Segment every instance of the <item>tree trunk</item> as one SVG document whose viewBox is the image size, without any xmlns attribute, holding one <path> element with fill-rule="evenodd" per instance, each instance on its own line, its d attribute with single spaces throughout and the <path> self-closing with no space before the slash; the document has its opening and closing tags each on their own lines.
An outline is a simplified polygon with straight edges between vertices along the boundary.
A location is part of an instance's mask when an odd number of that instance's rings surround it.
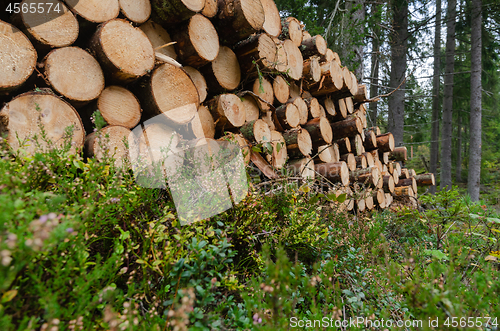
<svg viewBox="0 0 500 331">
<path fill-rule="evenodd" d="M 357 135 L 362 133 L 363 131 L 362 125 L 360 119 L 354 116 L 338 122 L 330 123 L 334 134 L 334 138 L 337 139 L 348 137 L 353 137 Z"/>
<path fill-rule="evenodd" d="M 332 142 L 333 135 L 331 127 L 329 121 L 324 117 L 319 117 L 311 120 L 306 123 L 303 127 L 305 129 L 309 132 L 313 145 L 313 147 L 317 147 L 318 145 L 329 144 Z"/>
<path fill-rule="evenodd" d="M 435 186 L 435 178 L 433 173 L 428 173 L 426 174 L 416 175 L 415 178 L 418 186 Z"/>
<path fill-rule="evenodd" d="M 462 181 L 462 153 L 461 149 L 462 141 L 462 128 L 461 117 L 460 113 L 458 113 L 457 134 L 458 136 L 456 144 L 456 150 L 457 154 L 456 163 L 456 179 L 457 183 L 461 183 Z"/>
<path fill-rule="evenodd" d="M 442 189 L 451 189 L 452 183 L 452 125 L 453 103 L 453 90 L 455 42 L 456 8 L 456 0 L 448 0 L 447 17 L 447 31 L 446 54 L 446 59 L 444 83 L 443 118 L 442 136 L 441 143 L 442 148 L 441 155 L 441 164 L 440 187 Z"/>
<path fill-rule="evenodd" d="M 364 57 L 364 53 L 363 49 L 364 45 L 364 41 L 362 36 L 364 35 L 365 17 L 365 0 L 354 0 L 354 5 L 356 9 L 352 15 L 353 26 L 358 39 L 362 39 L 353 45 L 354 58 L 353 60 L 357 65 L 354 70 L 355 77 L 360 80 L 364 79 L 363 78 L 364 66 L 363 67 Z"/>
<path fill-rule="evenodd" d="M 370 91 L 370 96 L 373 98 L 379 94 L 379 78 L 380 56 L 380 52 L 381 34 L 380 27 L 379 23 L 381 23 L 381 6 L 377 4 L 371 4 L 371 15 L 374 19 L 372 30 L 372 49 L 371 60 Z M 371 122 L 371 126 L 377 126 L 378 108 L 378 102 L 372 102 L 369 106 Z"/>
<path fill-rule="evenodd" d="M 408 35 L 408 2 L 405 0 L 394 0 L 392 5 L 393 15 L 393 31 L 390 36 L 391 46 L 391 64 L 390 87 L 394 89 L 401 87 L 389 97 L 388 104 L 389 111 L 388 124 L 389 131 L 394 135 L 395 145 L 399 146 L 403 143 L 405 102 L 405 84 L 401 84 L 405 78 L 406 66 L 407 45 Z"/>
<path fill-rule="evenodd" d="M 437 176 L 437 169 L 439 154 L 439 133 L 440 117 L 441 113 L 440 108 L 440 94 L 441 54 L 441 20 L 442 16 L 441 11 L 441 0 L 436 0 L 436 13 L 434 33 L 434 60 L 433 83 L 433 92 L 432 115 L 432 122 L 430 160 L 430 172 Z M 435 194 L 436 190 L 435 184 L 429 189 L 432 194 Z"/>
<path fill-rule="evenodd" d="M 482 147 L 481 139 L 482 129 L 481 123 L 482 111 L 482 86 L 481 79 L 482 61 L 481 57 L 482 43 L 481 31 L 482 23 L 482 0 L 472 0 L 473 8 L 472 15 L 471 38 L 472 42 L 471 49 L 471 96 L 470 127 L 469 161 L 468 182 L 468 193 L 473 201 L 478 201 L 480 196 L 481 155 Z"/>
</svg>

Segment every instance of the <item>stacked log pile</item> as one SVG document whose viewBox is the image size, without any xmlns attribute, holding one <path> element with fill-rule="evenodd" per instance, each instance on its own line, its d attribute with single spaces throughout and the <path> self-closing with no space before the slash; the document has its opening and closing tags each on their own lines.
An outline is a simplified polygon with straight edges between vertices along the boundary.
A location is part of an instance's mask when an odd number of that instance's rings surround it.
<svg viewBox="0 0 500 331">
<path fill-rule="evenodd" d="M 18 13 L 0 16 L 0 100 L 3 104 L 0 113 L 0 132 L 7 133 L 10 146 L 32 153 L 46 143 L 34 144 L 31 137 L 40 135 L 42 126 L 51 142 L 58 145 L 69 133 L 73 152 L 83 147 L 87 155 L 103 159 L 111 150 L 120 165 L 128 155 L 124 141 L 139 124 L 143 135 L 132 148 L 156 150 L 156 141 L 168 141 L 172 150 L 180 151 L 182 146 L 196 146 L 220 139 L 236 140 L 243 150 L 246 162 L 257 166 L 268 179 L 280 178 L 280 169 L 286 169 L 303 178 L 313 179 L 338 194 L 347 193 L 349 197 L 342 206 L 360 211 L 388 207 L 392 202 L 416 197 L 418 185 L 435 185 L 432 174 L 416 175 L 414 171 L 401 167 L 407 156 L 405 147 L 395 148 L 392 133 L 381 133 L 378 127 L 367 128 L 366 114 L 367 90 L 341 62 L 337 53 L 330 49 L 321 35 L 311 36 L 295 17 L 281 18 L 273 0 L 119 0 L 98 1 L 46 0 L 44 13 L 29 10 L 36 0 L 23 0 Z M 99 132 L 93 132 L 92 116 L 98 110 L 108 125 Z M 149 120 L 162 115 L 162 124 L 148 125 Z M 258 152 L 248 146 L 266 146 Z M 49 2 L 53 10 L 48 12 Z"/>
</svg>

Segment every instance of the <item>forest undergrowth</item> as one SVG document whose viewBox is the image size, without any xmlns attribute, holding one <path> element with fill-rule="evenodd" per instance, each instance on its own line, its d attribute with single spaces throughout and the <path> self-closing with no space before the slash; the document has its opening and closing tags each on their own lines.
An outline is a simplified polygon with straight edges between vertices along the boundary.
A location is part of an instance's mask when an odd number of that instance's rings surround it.
<svg viewBox="0 0 500 331">
<path fill-rule="evenodd" d="M 68 154 L 69 146 L 29 156 L 11 153 L 0 139 L 0 330 L 286 330 L 290 329 L 359 330 L 442 330 L 454 329 L 497 330 L 500 313 L 500 219 L 493 209 L 484 203 L 474 204 L 455 189 L 421 197 L 419 210 L 404 208 L 355 215 L 340 211 L 338 198 L 314 194 L 307 184 L 290 184 L 289 189 L 266 194 L 253 187 L 246 198 L 232 209 L 206 220 L 180 226 L 169 191 L 136 186 L 132 172 L 114 167 L 112 157 L 103 162 Z M 439 321 L 439 325 L 429 325 L 429 319 Z"/>
</svg>

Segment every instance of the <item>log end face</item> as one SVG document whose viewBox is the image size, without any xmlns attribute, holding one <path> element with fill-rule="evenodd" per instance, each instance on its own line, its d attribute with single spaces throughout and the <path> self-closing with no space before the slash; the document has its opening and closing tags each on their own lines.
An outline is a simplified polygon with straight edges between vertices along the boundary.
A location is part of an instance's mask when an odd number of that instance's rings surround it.
<svg viewBox="0 0 500 331">
<path fill-rule="evenodd" d="M 219 53 L 219 40 L 217 32 L 215 28 L 209 19 L 200 14 L 195 14 L 190 20 L 188 28 L 190 40 L 199 57 L 206 61 L 212 61 L 216 59 Z"/>
</svg>

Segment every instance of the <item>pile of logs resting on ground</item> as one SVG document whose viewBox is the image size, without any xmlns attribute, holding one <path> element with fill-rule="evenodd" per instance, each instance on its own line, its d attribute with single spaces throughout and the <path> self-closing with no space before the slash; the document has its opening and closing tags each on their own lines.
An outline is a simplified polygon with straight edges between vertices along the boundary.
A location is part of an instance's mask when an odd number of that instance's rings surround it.
<svg viewBox="0 0 500 331">
<path fill-rule="evenodd" d="M 135 127 L 162 113 L 176 130 L 163 125 L 141 126 L 148 136 L 138 148 L 153 148 L 154 141 L 171 139 L 177 145 L 186 145 L 186 136 L 190 135 L 204 142 L 232 137 L 240 143 L 246 163 L 255 165 L 270 180 L 280 176 L 282 168 L 291 170 L 295 176 L 314 178 L 339 194 L 349 193 L 344 208 L 359 210 L 388 207 L 394 199 L 416 198 L 417 186 L 435 184 L 432 174 L 416 175 L 413 170 L 402 167 L 406 154 L 406 147 L 395 148 L 392 133 L 382 134 L 377 127 L 366 127 L 366 87 L 359 84 L 354 74 L 342 64 L 337 54 L 329 48 L 321 35 L 311 36 L 295 17 L 281 18 L 273 0 L 63 0 L 43 0 L 44 13 L 30 10 L 37 0 L 25 0 L 20 3 L 21 12 L 10 15 L 3 8 L 0 17 L 0 131 L 8 134 L 8 143 L 15 149 L 23 148 L 28 154 L 45 145 L 33 143 L 33 136 L 41 136 L 41 126 L 52 143 L 59 144 L 70 134 L 74 151 L 84 147 L 86 155 L 104 158 L 106 148 L 113 152 L 119 164 L 128 154 L 123 140 Z M 98 110 L 108 125 L 100 131 L 110 137 L 103 141 L 93 131 L 92 116 Z M 260 153 L 249 147 L 261 144 L 271 148 L 262 148 Z M 49 2 L 53 11 L 47 11 Z"/>
</svg>

